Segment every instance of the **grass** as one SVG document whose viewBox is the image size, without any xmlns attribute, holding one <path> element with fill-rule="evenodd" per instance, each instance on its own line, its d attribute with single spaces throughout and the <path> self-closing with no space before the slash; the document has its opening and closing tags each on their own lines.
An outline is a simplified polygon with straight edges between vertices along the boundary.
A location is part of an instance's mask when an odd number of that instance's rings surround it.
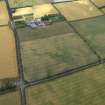
<svg viewBox="0 0 105 105">
<path fill-rule="evenodd" d="M 0 63 L 0 79 L 8 78 L 12 78 L 17 77 L 17 69 L 16 54 L 15 42 L 14 38 L 13 33 L 9 27 L 10 26 L 6 26 L 4 27 L 0 27 L 0 60 L 1 58 Z"/>
<path fill-rule="evenodd" d="M 72 21 L 81 19 L 85 18 L 94 17 L 99 15 L 103 15 L 102 14 L 94 5 L 89 2 L 89 0 L 82 0 L 78 1 L 75 1 L 71 2 L 61 3 L 55 4 L 56 8 L 62 13 L 62 16 L 63 14 L 68 21 Z"/>
<path fill-rule="evenodd" d="M 65 77 L 52 81 L 42 84 L 35 86 L 30 87 L 26 89 L 27 103 L 27 105 L 104 105 L 105 103 L 104 99 L 105 97 L 105 67 L 104 65 L 100 65 L 89 69 L 83 72 L 81 72 L 74 74 L 70 76 Z"/>
<path fill-rule="evenodd" d="M 27 41 L 39 39 L 46 38 L 52 36 L 56 36 L 67 33 L 72 32 L 72 30 L 68 25 L 67 23 L 63 21 L 63 22 L 54 23 L 43 28 L 37 28 L 33 29 L 28 27 L 22 28 L 17 29 L 17 31 L 21 42 L 22 41 L 23 43 L 23 41 Z"/>
<path fill-rule="evenodd" d="M 105 25 L 104 22 L 105 24 L 105 16 L 101 16 L 96 18 L 80 21 L 72 22 L 72 23 L 76 29 L 77 31 L 78 29 L 78 31 L 88 42 L 101 57 L 101 58 L 105 58 L 105 42 L 104 44 L 105 36 L 105 27 L 104 29 Z"/>
<path fill-rule="evenodd" d="M 7 25 L 9 20 L 8 12 L 6 8 L 6 5 L 4 1 L 0 1 L 0 25 Z"/>
<path fill-rule="evenodd" d="M 62 72 L 66 70 L 74 68 L 91 63 L 97 61 L 97 57 L 91 52 L 87 46 L 76 34 L 72 32 L 72 33 L 63 34 L 63 35 L 49 37 L 47 38 L 34 40 L 30 41 L 26 41 L 21 43 L 21 47 L 22 59 L 24 68 L 24 72 L 26 80 L 30 81 L 31 80 L 35 80 L 39 79 L 52 75 Z"/>
<path fill-rule="evenodd" d="M 3 95 L 0 95 L 0 105 L 21 105 L 20 102 L 20 97 L 18 92 L 10 92 L 12 93 L 7 93 Z"/>
</svg>

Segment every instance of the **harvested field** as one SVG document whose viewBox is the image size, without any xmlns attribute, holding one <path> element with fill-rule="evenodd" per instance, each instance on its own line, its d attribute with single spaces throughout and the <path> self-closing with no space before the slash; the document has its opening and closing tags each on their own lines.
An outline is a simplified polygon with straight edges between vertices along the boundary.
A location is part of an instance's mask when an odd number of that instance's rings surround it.
<svg viewBox="0 0 105 105">
<path fill-rule="evenodd" d="M 92 0 L 98 7 L 102 7 L 105 6 L 105 0 Z"/>
<path fill-rule="evenodd" d="M 0 1 L 0 25 L 7 25 L 9 20 L 8 12 L 6 6 L 5 2 L 1 0 Z"/>
<path fill-rule="evenodd" d="M 33 18 L 31 19 L 40 18 L 46 15 L 53 15 L 58 14 L 57 10 L 50 4 L 41 4 L 43 5 L 39 5 L 35 6 L 37 5 L 30 7 L 20 8 L 16 9 L 14 13 L 13 14 L 14 20 L 16 17 L 16 20 L 20 20 L 18 19 L 23 20 L 28 20 L 25 18 L 29 15 L 33 15 L 31 17 Z"/>
<path fill-rule="evenodd" d="M 56 8 L 62 13 L 62 15 L 66 16 L 65 17 L 68 21 L 72 21 L 86 18 L 93 17 L 100 15 L 102 15 L 102 14 L 93 4 L 88 1 L 90 0 L 78 0 L 80 1 L 76 1 L 64 3 L 59 3 L 55 4 Z"/>
<path fill-rule="evenodd" d="M 20 103 L 20 99 L 19 92 L 12 92 L 2 95 L 0 95 L 0 105 L 22 105 Z"/>
<path fill-rule="evenodd" d="M 42 84 L 35 86 L 34 86 L 27 88 L 26 92 L 27 98 L 27 105 L 104 105 L 105 103 L 104 98 L 105 100 L 105 67 L 104 65 L 100 65 L 89 69 L 83 72 L 81 72 L 74 74 L 70 76 L 65 77 L 52 81 Z"/>
<path fill-rule="evenodd" d="M 43 5 L 39 5 L 30 7 L 20 8 L 16 9 L 16 11 L 17 12 L 13 13 L 13 16 L 17 17 L 15 16 L 21 16 L 29 14 L 34 14 L 34 18 L 39 18 L 46 15 L 53 14 L 57 14 L 58 13 L 54 7 L 50 4 L 41 4 Z"/>
<path fill-rule="evenodd" d="M 14 38 L 13 33 L 9 27 L 7 26 L 3 27 L 0 27 L 0 79 L 8 78 L 12 78 L 17 77 L 18 72 L 17 68 L 16 55 L 15 41 Z"/>
<path fill-rule="evenodd" d="M 77 29 L 75 30 L 79 30 L 78 31 L 88 42 L 93 48 L 101 57 L 101 58 L 105 58 L 105 16 L 101 16 L 93 19 L 83 20 L 85 21 L 72 22 L 73 26 Z"/>
<path fill-rule="evenodd" d="M 28 14 L 32 14 L 33 13 L 32 8 L 33 7 L 24 7 L 26 8 L 22 8 L 16 9 L 15 13 L 13 13 L 13 17 L 26 15 Z"/>
<path fill-rule="evenodd" d="M 68 33 L 57 36 L 54 36 L 42 39 L 33 40 L 21 42 L 21 48 L 22 58 L 24 70 L 24 72 L 26 80 L 30 81 L 31 80 L 36 80 L 41 79 L 48 76 L 52 76 L 52 75 L 60 73 L 66 71 L 66 70 L 76 68 L 87 64 L 92 63 L 98 60 L 96 56 L 92 53 L 88 47 L 76 34 L 72 32 L 71 34 L 70 32 Z"/>
<path fill-rule="evenodd" d="M 43 5 L 39 5 L 35 6 L 37 5 L 33 6 L 33 8 L 34 18 L 38 18 L 46 15 L 53 14 L 57 14 L 58 13 L 54 7 L 50 4 L 41 4 Z"/>
</svg>

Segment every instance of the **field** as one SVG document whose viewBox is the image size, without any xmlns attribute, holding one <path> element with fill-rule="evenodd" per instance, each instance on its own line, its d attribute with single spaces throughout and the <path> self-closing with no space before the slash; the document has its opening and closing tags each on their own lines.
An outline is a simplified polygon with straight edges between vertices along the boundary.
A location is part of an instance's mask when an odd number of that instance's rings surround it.
<svg viewBox="0 0 105 105">
<path fill-rule="evenodd" d="M 73 32 L 73 31 L 68 25 L 65 21 L 61 21 L 63 22 L 54 23 L 43 28 L 39 28 L 41 27 L 33 29 L 28 27 L 22 28 L 17 29 L 17 31 L 21 42 L 22 41 L 23 43 L 23 41 L 27 41 L 39 39 L 45 38 L 53 36 L 57 36 L 63 34 L 70 33 L 68 32 Z"/>
<path fill-rule="evenodd" d="M 96 52 L 102 57 L 100 58 L 105 58 L 105 42 L 104 44 L 105 38 L 105 27 L 104 29 L 105 25 L 105 16 L 102 16 L 92 19 L 81 21 L 76 22 L 72 22 L 72 23 L 76 29 L 77 31 L 78 29 L 78 31 L 88 42 L 93 48 L 95 51 L 96 49 Z"/>
<path fill-rule="evenodd" d="M 26 89 L 27 101 L 27 105 L 105 105 L 105 86 L 105 67 L 104 65 L 100 65 L 87 70 L 83 72 L 80 72 L 70 76 L 65 77 L 52 81 L 42 84 L 35 86 L 30 87 Z"/>
<path fill-rule="evenodd" d="M 16 51 L 14 37 L 12 31 L 8 28 L 10 27 L 6 26 L 4 27 L 0 27 L 0 79 L 6 78 L 10 78 L 17 77 L 17 68 L 16 55 Z"/>
<path fill-rule="evenodd" d="M 19 8 L 15 10 L 17 11 L 14 13 L 13 12 L 13 16 L 17 17 L 15 16 L 21 16 L 29 14 L 33 14 L 34 16 L 34 18 L 39 18 L 46 15 L 53 14 L 57 14 L 58 13 L 54 7 L 50 4 L 44 4 L 40 5 L 37 5 L 36 7 L 36 5 L 32 7 Z"/>
<path fill-rule="evenodd" d="M 33 8 L 34 18 L 38 18 L 46 15 L 53 14 L 57 14 L 58 13 L 54 7 L 50 4 L 44 4 L 40 5 L 37 5 L 33 6 Z"/>
<path fill-rule="evenodd" d="M 12 8 L 16 8 L 29 6 L 34 5 L 38 5 L 46 3 L 49 3 L 49 0 L 9 0 L 10 7 Z"/>
<path fill-rule="evenodd" d="M 91 0 L 99 7 L 105 6 L 105 0 Z"/>
<path fill-rule="evenodd" d="M 100 9 L 105 13 L 105 8 Z"/>
<path fill-rule="evenodd" d="M 98 60 L 96 56 L 92 53 L 88 47 L 73 31 L 65 22 L 61 22 L 63 23 L 57 23 L 58 25 L 48 27 L 40 29 L 33 29 L 29 31 L 27 28 L 25 30 L 24 28 L 18 29 L 18 34 L 21 41 L 21 48 L 22 60 L 24 69 L 24 73 L 26 78 L 26 80 L 30 81 L 31 80 L 35 80 L 39 79 L 52 75 L 59 73 L 66 70 L 74 68 L 91 63 L 92 63 Z M 59 31 L 60 30 L 62 31 Z"/>
<path fill-rule="evenodd" d="M 23 8 L 20 8 L 16 9 L 16 11 L 17 12 L 13 13 L 13 17 L 19 16 L 23 16 L 28 14 L 32 14 L 33 13 L 32 8 L 33 7 L 27 7 Z"/>
<path fill-rule="evenodd" d="M 0 65 L 0 105 L 105 105 L 105 65 L 103 59 L 105 59 L 105 17 L 101 10 L 102 9 L 104 12 L 104 8 L 98 8 L 88 0 L 73 0 L 73 2 L 58 3 L 50 4 L 48 0 L 9 0 L 11 7 L 17 8 L 15 13 L 13 15 L 14 22 L 16 23 L 14 29 L 16 28 L 16 32 L 15 35 L 18 35 L 19 40 L 17 39 L 15 40 L 19 42 L 16 47 L 13 33 L 7 24 L 9 19 L 6 8 L 5 4 L 0 0 L 0 11 L 1 14 L 0 19 Z M 18 74 L 17 61 L 16 57 L 18 56 L 19 72 L 19 77 Z M 31 24 L 33 18 L 38 18 L 32 23 Z M 12 92 L 15 89 L 19 89 L 19 91 Z M 27 20 L 31 25 L 31 27 L 27 22 L 27 26 L 26 24 Z M 38 21 L 41 16 L 41 22 Z M 19 55 L 16 56 L 16 50 Z M 33 24 L 35 27 L 31 28 Z M 18 8 L 22 6 L 24 8 Z M 44 16 L 48 14 L 50 16 Z M 93 0 L 94 2 L 97 0 Z"/>
<path fill-rule="evenodd" d="M 7 25 L 9 20 L 8 11 L 7 13 L 6 5 L 4 1 L 0 1 L 0 25 Z"/>
<path fill-rule="evenodd" d="M 81 19 L 85 18 L 94 17 L 100 15 L 102 15 L 102 13 L 93 5 L 87 0 L 82 0 L 78 1 L 64 3 L 59 3 L 55 4 L 56 8 L 62 13 L 62 15 L 66 16 L 65 17 L 68 21 L 72 21 Z"/>
<path fill-rule="evenodd" d="M 11 93 L 7 93 L 3 95 L 0 95 L 0 105 L 21 105 L 20 102 L 20 97 L 18 92 L 9 92 Z"/>
</svg>

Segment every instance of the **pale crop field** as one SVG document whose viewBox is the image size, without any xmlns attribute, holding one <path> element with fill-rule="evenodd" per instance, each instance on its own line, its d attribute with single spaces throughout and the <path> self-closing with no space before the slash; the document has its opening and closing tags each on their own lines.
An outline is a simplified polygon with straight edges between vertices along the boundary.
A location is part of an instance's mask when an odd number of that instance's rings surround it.
<svg viewBox="0 0 105 105">
<path fill-rule="evenodd" d="M 56 9 L 50 4 L 44 4 L 40 5 L 37 5 L 33 6 L 33 8 L 34 18 L 38 18 L 46 15 L 53 14 L 57 14 L 58 13 Z"/>
<path fill-rule="evenodd" d="M 42 4 L 40 5 L 35 5 L 31 7 L 20 8 L 16 9 L 15 13 L 13 13 L 13 17 L 23 16 L 26 15 L 33 14 L 33 18 L 38 18 L 42 17 L 46 15 L 54 14 L 58 14 L 57 10 L 50 4 Z"/>
<path fill-rule="evenodd" d="M 16 9 L 15 13 L 13 13 L 13 17 L 19 16 L 23 16 L 28 14 L 32 14 L 33 12 L 32 7 L 26 7 L 24 8 L 20 8 Z"/>
<path fill-rule="evenodd" d="M 105 0 L 91 0 L 99 7 L 105 6 Z"/>
<path fill-rule="evenodd" d="M 64 3 L 59 3 L 55 4 L 56 8 L 61 12 L 61 14 L 65 16 L 65 17 L 68 21 L 72 21 L 86 18 L 93 17 L 100 15 L 102 15 L 102 13 L 91 3 L 87 0 L 78 0 L 80 1 L 76 1 Z"/>
<path fill-rule="evenodd" d="M 0 25 L 7 25 L 9 20 L 8 12 L 6 6 L 5 2 L 1 0 L 0 3 Z"/>
<path fill-rule="evenodd" d="M 11 29 L 7 26 L 3 27 L 0 27 L 0 79 L 6 78 L 10 78 L 17 77 L 17 72 L 18 72 L 17 68 L 16 53 L 15 42 L 13 32 L 12 33 Z"/>
</svg>

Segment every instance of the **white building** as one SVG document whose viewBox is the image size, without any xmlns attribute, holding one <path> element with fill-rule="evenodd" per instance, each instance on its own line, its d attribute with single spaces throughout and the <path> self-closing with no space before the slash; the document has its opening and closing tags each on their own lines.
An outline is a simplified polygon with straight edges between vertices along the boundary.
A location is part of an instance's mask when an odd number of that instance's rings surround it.
<svg viewBox="0 0 105 105">
<path fill-rule="evenodd" d="M 53 3 L 57 3 L 62 2 L 73 1 L 71 0 L 49 0 Z"/>
</svg>

